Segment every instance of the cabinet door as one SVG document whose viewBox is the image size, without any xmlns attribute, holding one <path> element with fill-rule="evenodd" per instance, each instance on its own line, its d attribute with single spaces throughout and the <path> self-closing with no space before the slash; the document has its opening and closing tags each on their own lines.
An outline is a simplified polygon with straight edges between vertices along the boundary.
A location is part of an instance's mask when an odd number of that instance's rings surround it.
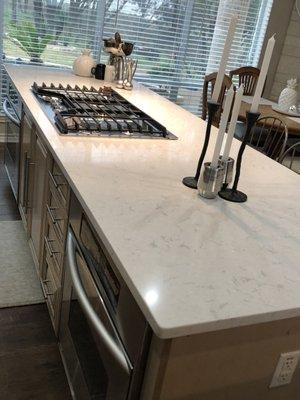
<svg viewBox="0 0 300 400">
<path fill-rule="evenodd" d="M 46 196 L 47 184 L 46 186 L 47 179 L 46 179 L 48 168 L 48 155 L 47 151 L 43 145 L 38 137 L 36 135 L 35 140 L 35 150 L 34 159 L 35 171 L 33 184 L 33 188 L 29 188 L 30 192 L 32 192 L 32 196 L 31 203 L 32 207 L 31 226 L 31 235 L 32 243 L 38 263 L 40 264 L 41 260 L 42 243 L 43 233 L 43 225 L 45 210 Z"/>
<path fill-rule="evenodd" d="M 19 206 L 22 218 L 25 223 L 26 223 L 28 232 L 30 232 L 31 226 L 31 201 L 33 185 L 34 171 L 33 150 L 34 152 L 33 142 L 35 129 L 25 113 L 23 113 L 21 125 L 20 161 L 19 184 L 18 192 Z"/>
<path fill-rule="evenodd" d="M 49 312 L 52 323 L 56 334 L 57 335 L 60 316 L 61 300 L 61 289 L 59 285 L 56 280 L 52 270 L 52 265 L 51 256 L 46 252 L 45 254 L 42 281 L 42 286 L 44 293 Z"/>
</svg>

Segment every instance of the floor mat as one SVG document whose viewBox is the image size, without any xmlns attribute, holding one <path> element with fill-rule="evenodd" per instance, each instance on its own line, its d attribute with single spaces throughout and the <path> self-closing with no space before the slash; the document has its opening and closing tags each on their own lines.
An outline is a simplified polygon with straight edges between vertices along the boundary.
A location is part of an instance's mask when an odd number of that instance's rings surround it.
<svg viewBox="0 0 300 400">
<path fill-rule="evenodd" d="M 24 229 L 21 221 L 0 221 L 0 308 L 40 303 L 45 301 L 31 254 Z"/>
</svg>

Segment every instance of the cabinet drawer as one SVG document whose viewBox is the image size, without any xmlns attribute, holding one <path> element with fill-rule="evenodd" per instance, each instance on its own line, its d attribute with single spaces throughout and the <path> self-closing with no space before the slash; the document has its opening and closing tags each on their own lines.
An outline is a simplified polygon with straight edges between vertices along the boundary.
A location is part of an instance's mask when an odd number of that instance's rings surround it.
<svg viewBox="0 0 300 400">
<path fill-rule="evenodd" d="M 47 213 L 56 231 L 58 237 L 61 242 L 62 246 L 63 246 L 65 239 L 66 232 L 67 226 L 67 214 L 66 209 L 62 206 L 60 202 L 57 198 L 55 192 L 53 193 L 50 187 L 50 192 L 48 204 L 46 205 Z"/>
<path fill-rule="evenodd" d="M 60 293 L 61 291 L 59 285 L 57 284 L 52 271 L 51 264 L 47 261 L 49 261 L 46 256 L 45 260 L 45 264 L 44 275 L 42 283 L 45 296 L 50 315 L 53 324 L 55 329 L 57 329 L 59 319 L 60 303 Z"/>
<path fill-rule="evenodd" d="M 48 214 L 47 217 L 47 227 L 46 234 L 44 239 L 45 245 L 46 256 L 53 266 L 55 270 L 57 277 L 60 278 L 61 276 L 63 261 L 63 250 L 61 242 L 57 235 L 56 230 Z"/>
<path fill-rule="evenodd" d="M 54 192 L 56 193 L 56 197 L 61 201 L 62 205 L 66 208 L 68 204 L 69 192 L 69 186 L 67 181 L 59 168 L 55 162 L 53 164 L 52 171 L 49 171 L 50 189 Z"/>
</svg>

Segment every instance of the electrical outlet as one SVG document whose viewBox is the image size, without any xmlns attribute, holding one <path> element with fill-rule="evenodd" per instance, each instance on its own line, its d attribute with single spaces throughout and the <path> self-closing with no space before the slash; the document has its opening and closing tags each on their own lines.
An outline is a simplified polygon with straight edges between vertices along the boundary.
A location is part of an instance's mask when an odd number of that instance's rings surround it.
<svg viewBox="0 0 300 400">
<path fill-rule="evenodd" d="M 293 351 L 295 352 L 283 353 L 281 354 L 274 373 L 270 386 L 270 388 L 286 385 L 290 383 L 300 358 L 300 351 Z"/>
</svg>

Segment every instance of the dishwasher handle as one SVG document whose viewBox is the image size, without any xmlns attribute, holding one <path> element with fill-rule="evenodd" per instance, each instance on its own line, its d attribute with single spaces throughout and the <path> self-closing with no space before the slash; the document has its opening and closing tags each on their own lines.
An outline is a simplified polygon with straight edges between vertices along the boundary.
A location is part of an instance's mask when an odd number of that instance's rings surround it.
<svg viewBox="0 0 300 400">
<path fill-rule="evenodd" d="M 10 103 L 8 99 L 5 99 L 3 103 L 3 110 L 7 118 L 12 122 L 18 127 L 20 127 L 20 121 L 14 116 L 13 116 L 9 110 L 10 107 L 11 109 Z"/>
<path fill-rule="evenodd" d="M 74 288 L 78 296 L 78 300 L 84 311 L 88 319 L 93 326 L 96 331 L 111 354 L 117 362 L 124 372 L 130 375 L 132 370 L 132 366 L 124 353 L 121 348 L 117 345 L 108 332 L 91 305 L 82 285 L 80 277 L 78 272 L 76 259 L 75 256 L 76 250 L 81 254 L 80 249 L 76 242 L 76 240 L 70 228 L 68 232 L 67 247 L 67 257 L 71 275 L 72 283 L 73 281 Z"/>
</svg>

